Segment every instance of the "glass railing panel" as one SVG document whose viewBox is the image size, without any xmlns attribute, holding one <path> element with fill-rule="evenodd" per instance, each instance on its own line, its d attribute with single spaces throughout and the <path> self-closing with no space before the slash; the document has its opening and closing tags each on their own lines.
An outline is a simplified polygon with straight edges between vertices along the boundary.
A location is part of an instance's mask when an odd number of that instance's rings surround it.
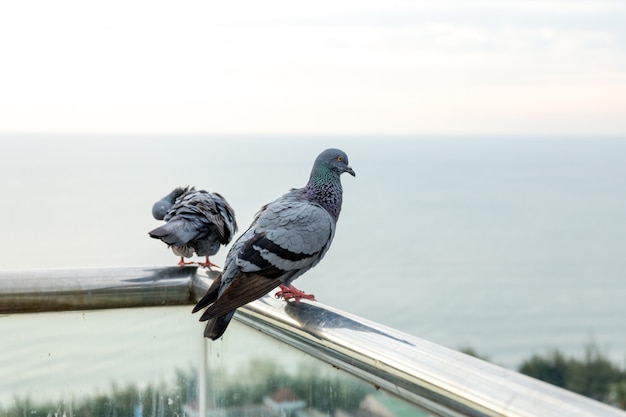
<svg viewBox="0 0 626 417">
<path fill-rule="evenodd" d="M 3 315 L 0 319 L 1 344 L 0 357 L 0 415 L 8 417 L 84 416 L 119 417 L 123 416 L 196 417 L 202 408 L 206 416 L 371 416 L 429 416 L 434 415 L 380 389 L 241 323 L 233 321 L 227 336 L 215 342 L 202 338 L 202 325 L 190 312 L 191 306 L 176 307 L 97 310 L 51 313 Z"/>
<path fill-rule="evenodd" d="M 86 416 L 182 416 L 185 408 L 197 401 L 197 374 L 202 350 L 201 327 L 190 313 L 191 306 L 175 307 L 122 309 L 50 313 L 0 315 L 0 416 L 7 417 Z"/>
<path fill-rule="evenodd" d="M 233 322 L 229 328 L 227 337 L 214 342 L 206 341 L 207 401 L 208 416 L 331 416 L 344 417 L 357 416 L 380 417 L 431 416 L 435 415 L 386 392 L 372 384 L 364 381 L 238 322 Z M 458 415 L 452 412 L 448 415 Z"/>
</svg>

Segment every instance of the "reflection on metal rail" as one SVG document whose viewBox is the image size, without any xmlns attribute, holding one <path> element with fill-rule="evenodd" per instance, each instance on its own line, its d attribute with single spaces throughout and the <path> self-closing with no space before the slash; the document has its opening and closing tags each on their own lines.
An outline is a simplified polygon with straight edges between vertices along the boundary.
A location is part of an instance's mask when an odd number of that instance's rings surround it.
<svg viewBox="0 0 626 417">
<path fill-rule="evenodd" d="M 190 293 L 190 284 L 196 272 L 196 267 L 175 267 L 127 267 L 105 268 L 83 268 L 69 269 L 0 271 L 0 313 L 16 313 L 77 310 L 188 304 L 193 302 Z"/>
<path fill-rule="evenodd" d="M 239 309 L 235 317 L 245 324 L 431 411 L 436 414 L 449 415 L 529 417 L 626 416 L 625 412 L 483 361 L 337 310 L 317 302 L 285 303 L 268 296 Z M 0 314 L 31 312 L 191 304 L 204 294 L 216 272 L 206 272 L 195 267 L 122 267 L 108 268 L 20 271 L 0 271 Z"/>
</svg>

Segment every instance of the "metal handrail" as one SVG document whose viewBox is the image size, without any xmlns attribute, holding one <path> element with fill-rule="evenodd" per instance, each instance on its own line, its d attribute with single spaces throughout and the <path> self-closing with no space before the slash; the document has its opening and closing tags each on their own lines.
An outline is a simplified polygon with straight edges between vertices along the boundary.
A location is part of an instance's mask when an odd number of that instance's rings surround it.
<svg viewBox="0 0 626 417">
<path fill-rule="evenodd" d="M 194 302 L 190 290 L 192 279 L 196 274 L 197 266 L 176 267 L 154 267 L 77 268 L 69 269 L 0 271 L 0 313 L 18 313 L 79 310 L 190 304 Z"/>
<path fill-rule="evenodd" d="M 447 415 L 527 417 L 533 416 L 556 417 L 626 416 L 626 412 L 481 360 L 315 302 L 286 303 L 275 299 L 270 295 L 240 308 L 234 318 L 245 324 L 326 362 L 437 414 Z M 0 314 L 27 312 L 192 304 L 205 293 L 217 271 L 200 270 L 195 267 L 133 267 L 26 271 L 0 271 Z"/>
</svg>

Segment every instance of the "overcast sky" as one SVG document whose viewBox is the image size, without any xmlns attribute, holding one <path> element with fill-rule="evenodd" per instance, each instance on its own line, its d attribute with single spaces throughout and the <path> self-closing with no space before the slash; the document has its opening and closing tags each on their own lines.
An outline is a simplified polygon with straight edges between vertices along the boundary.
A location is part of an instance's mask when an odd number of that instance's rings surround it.
<svg viewBox="0 0 626 417">
<path fill-rule="evenodd" d="M 238 133 L 441 134 L 626 134 L 626 1 L 441 0 L 275 1 L 155 1 L 131 0 L 98 2 L 57 0 L 4 2 L 0 9 L 0 132 Z"/>
</svg>

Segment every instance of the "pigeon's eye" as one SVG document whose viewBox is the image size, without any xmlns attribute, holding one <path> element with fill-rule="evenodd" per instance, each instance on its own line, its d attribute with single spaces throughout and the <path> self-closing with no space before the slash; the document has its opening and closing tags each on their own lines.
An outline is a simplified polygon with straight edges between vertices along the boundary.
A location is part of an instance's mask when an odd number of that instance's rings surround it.
<svg viewBox="0 0 626 417">
<path fill-rule="evenodd" d="M 341 162 L 343 161 L 343 157 L 342 156 L 338 156 L 337 159 L 340 163 Z"/>
</svg>

